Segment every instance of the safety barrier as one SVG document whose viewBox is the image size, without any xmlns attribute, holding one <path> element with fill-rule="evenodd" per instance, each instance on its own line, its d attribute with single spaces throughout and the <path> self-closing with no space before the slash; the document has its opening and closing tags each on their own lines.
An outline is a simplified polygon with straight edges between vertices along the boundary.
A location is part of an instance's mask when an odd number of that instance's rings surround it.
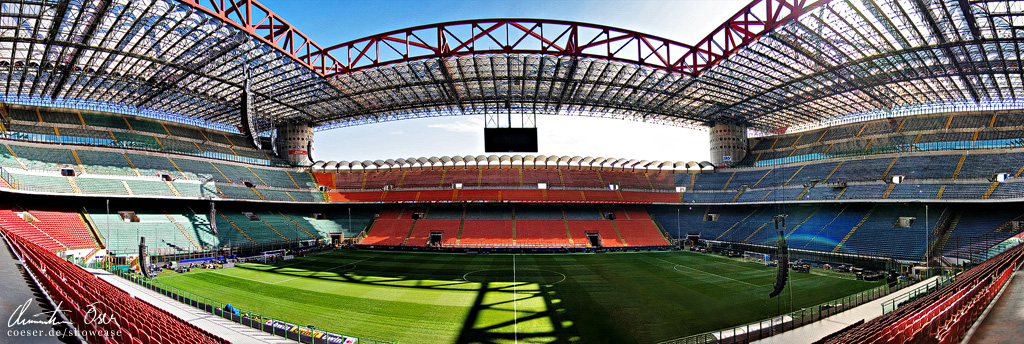
<svg viewBox="0 0 1024 344">
<path fill-rule="evenodd" d="M 660 344 L 696 344 L 713 343 L 717 344 L 740 343 L 747 343 L 772 336 L 820 321 L 826 318 L 875 300 L 907 287 L 914 282 L 902 281 L 894 286 L 884 285 L 817 305 L 790 312 L 783 315 L 722 330 L 702 333 L 659 343 Z"/>
<path fill-rule="evenodd" d="M 392 344 L 392 342 L 383 341 L 355 336 L 346 336 L 288 323 L 271 317 L 237 308 L 226 303 L 164 284 L 157 279 L 150 279 L 118 269 L 111 269 L 110 272 L 155 292 L 203 311 L 245 326 L 302 343 L 317 344 L 352 343 Z"/>
<path fill-rule="evenodd" d="M 890 343 L 918 342 L 957 343 L 1014 271 L 1020 267 L 1024 253 L 1024 246 L 1016 246 L 977 266 L 959 275 L 955 281 L 937 292 L 928 295 L 862 325 L 853 327 L 840 332 L 828 339 L 823 343 L 846 343 L 857 342 Z"/>
</svg>

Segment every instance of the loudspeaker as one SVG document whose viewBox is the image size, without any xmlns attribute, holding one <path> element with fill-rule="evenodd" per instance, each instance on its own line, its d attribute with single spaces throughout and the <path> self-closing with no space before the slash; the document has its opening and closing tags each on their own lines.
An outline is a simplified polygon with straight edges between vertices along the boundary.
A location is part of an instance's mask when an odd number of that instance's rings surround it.
<svg viewBox="0 0 1024 344">
<path fill-rule="evenodd" d="M 777 246 L 778 244 L 778 260 L 779 260 L 777 277 L 773 291 L 769 294 L 769 298 L 773 298 L 779 295 L 785 287 L 787 280 L 788 280 L 789 268 L 788 248 L 785 241 L 784 230 L 780 229 L 778 232 Z M 776 226 L 778 226 L 779 218 L 777 215 L 776 220 Z"/>
<path fill-rule="evenodd" d="M 788 259 L 780 260 L 778 267 L 778 272 L 776 282 L 775 282 L 773 291 L 769 294 L 769 298 L 773 298 L 779 295 L 784 289 L 786 283 L 788 279 L 789 267 L 789 263 Z"/>
</svg>

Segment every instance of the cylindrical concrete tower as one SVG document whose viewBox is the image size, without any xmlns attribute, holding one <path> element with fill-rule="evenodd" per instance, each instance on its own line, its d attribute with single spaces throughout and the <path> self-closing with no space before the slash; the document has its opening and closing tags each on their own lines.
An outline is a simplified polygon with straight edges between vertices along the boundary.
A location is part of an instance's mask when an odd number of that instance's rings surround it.
<svg viewBox="0 0 1024 344">
<path fill-rule="evenodd" d="M 276 127 L 277 133 L 277 144 L 278 153 L 287 161 L 291 164 L 297 166 L 307 166 L 313 163 L 310 159 L 313 139 L 313 129 L 307 124 L 287 124 Z"/>
<path fill-rule="evenodd" d="M 710 138 L 710 148 L 711 162 L 717 166 L 733 166 L 743 160 L 748 152 L 747 129 L 746 127 L 730 123 L 717 123 L 711 127 Z"/>
</svg>

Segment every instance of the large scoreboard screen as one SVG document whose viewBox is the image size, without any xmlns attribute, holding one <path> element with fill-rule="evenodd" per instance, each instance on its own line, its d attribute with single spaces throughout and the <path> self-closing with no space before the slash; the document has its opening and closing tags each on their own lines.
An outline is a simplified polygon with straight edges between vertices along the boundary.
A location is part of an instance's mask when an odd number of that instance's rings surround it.
<svg viewBox="0 0 1024 344">
<path fill-rule="evenodd" d="M 538 139 L 537 128 L 484 128 L 485 152 L 490 153 L 520 152 L 525 153 L 534 153 L 538 152 Z"/>
</svg>

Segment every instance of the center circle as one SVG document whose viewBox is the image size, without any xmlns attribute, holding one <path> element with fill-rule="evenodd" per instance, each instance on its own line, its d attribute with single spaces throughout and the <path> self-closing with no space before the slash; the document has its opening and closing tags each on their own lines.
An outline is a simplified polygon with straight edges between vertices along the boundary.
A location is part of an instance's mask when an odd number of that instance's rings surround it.
<svg viewBox="0 0 1024 344">
<path fill-rule="evenodd" d="M 562 273 L 554 271 L 541 269 L 517 269 L 513 271 L 512 269 L 484 269 L 469 272 L 463 275 L 463 279 L 468 282 L 480 283 L 501 282 L 524 282 L 553 285 L 562 282 L 566 280 L 566 276 Z"/>
</svg>

